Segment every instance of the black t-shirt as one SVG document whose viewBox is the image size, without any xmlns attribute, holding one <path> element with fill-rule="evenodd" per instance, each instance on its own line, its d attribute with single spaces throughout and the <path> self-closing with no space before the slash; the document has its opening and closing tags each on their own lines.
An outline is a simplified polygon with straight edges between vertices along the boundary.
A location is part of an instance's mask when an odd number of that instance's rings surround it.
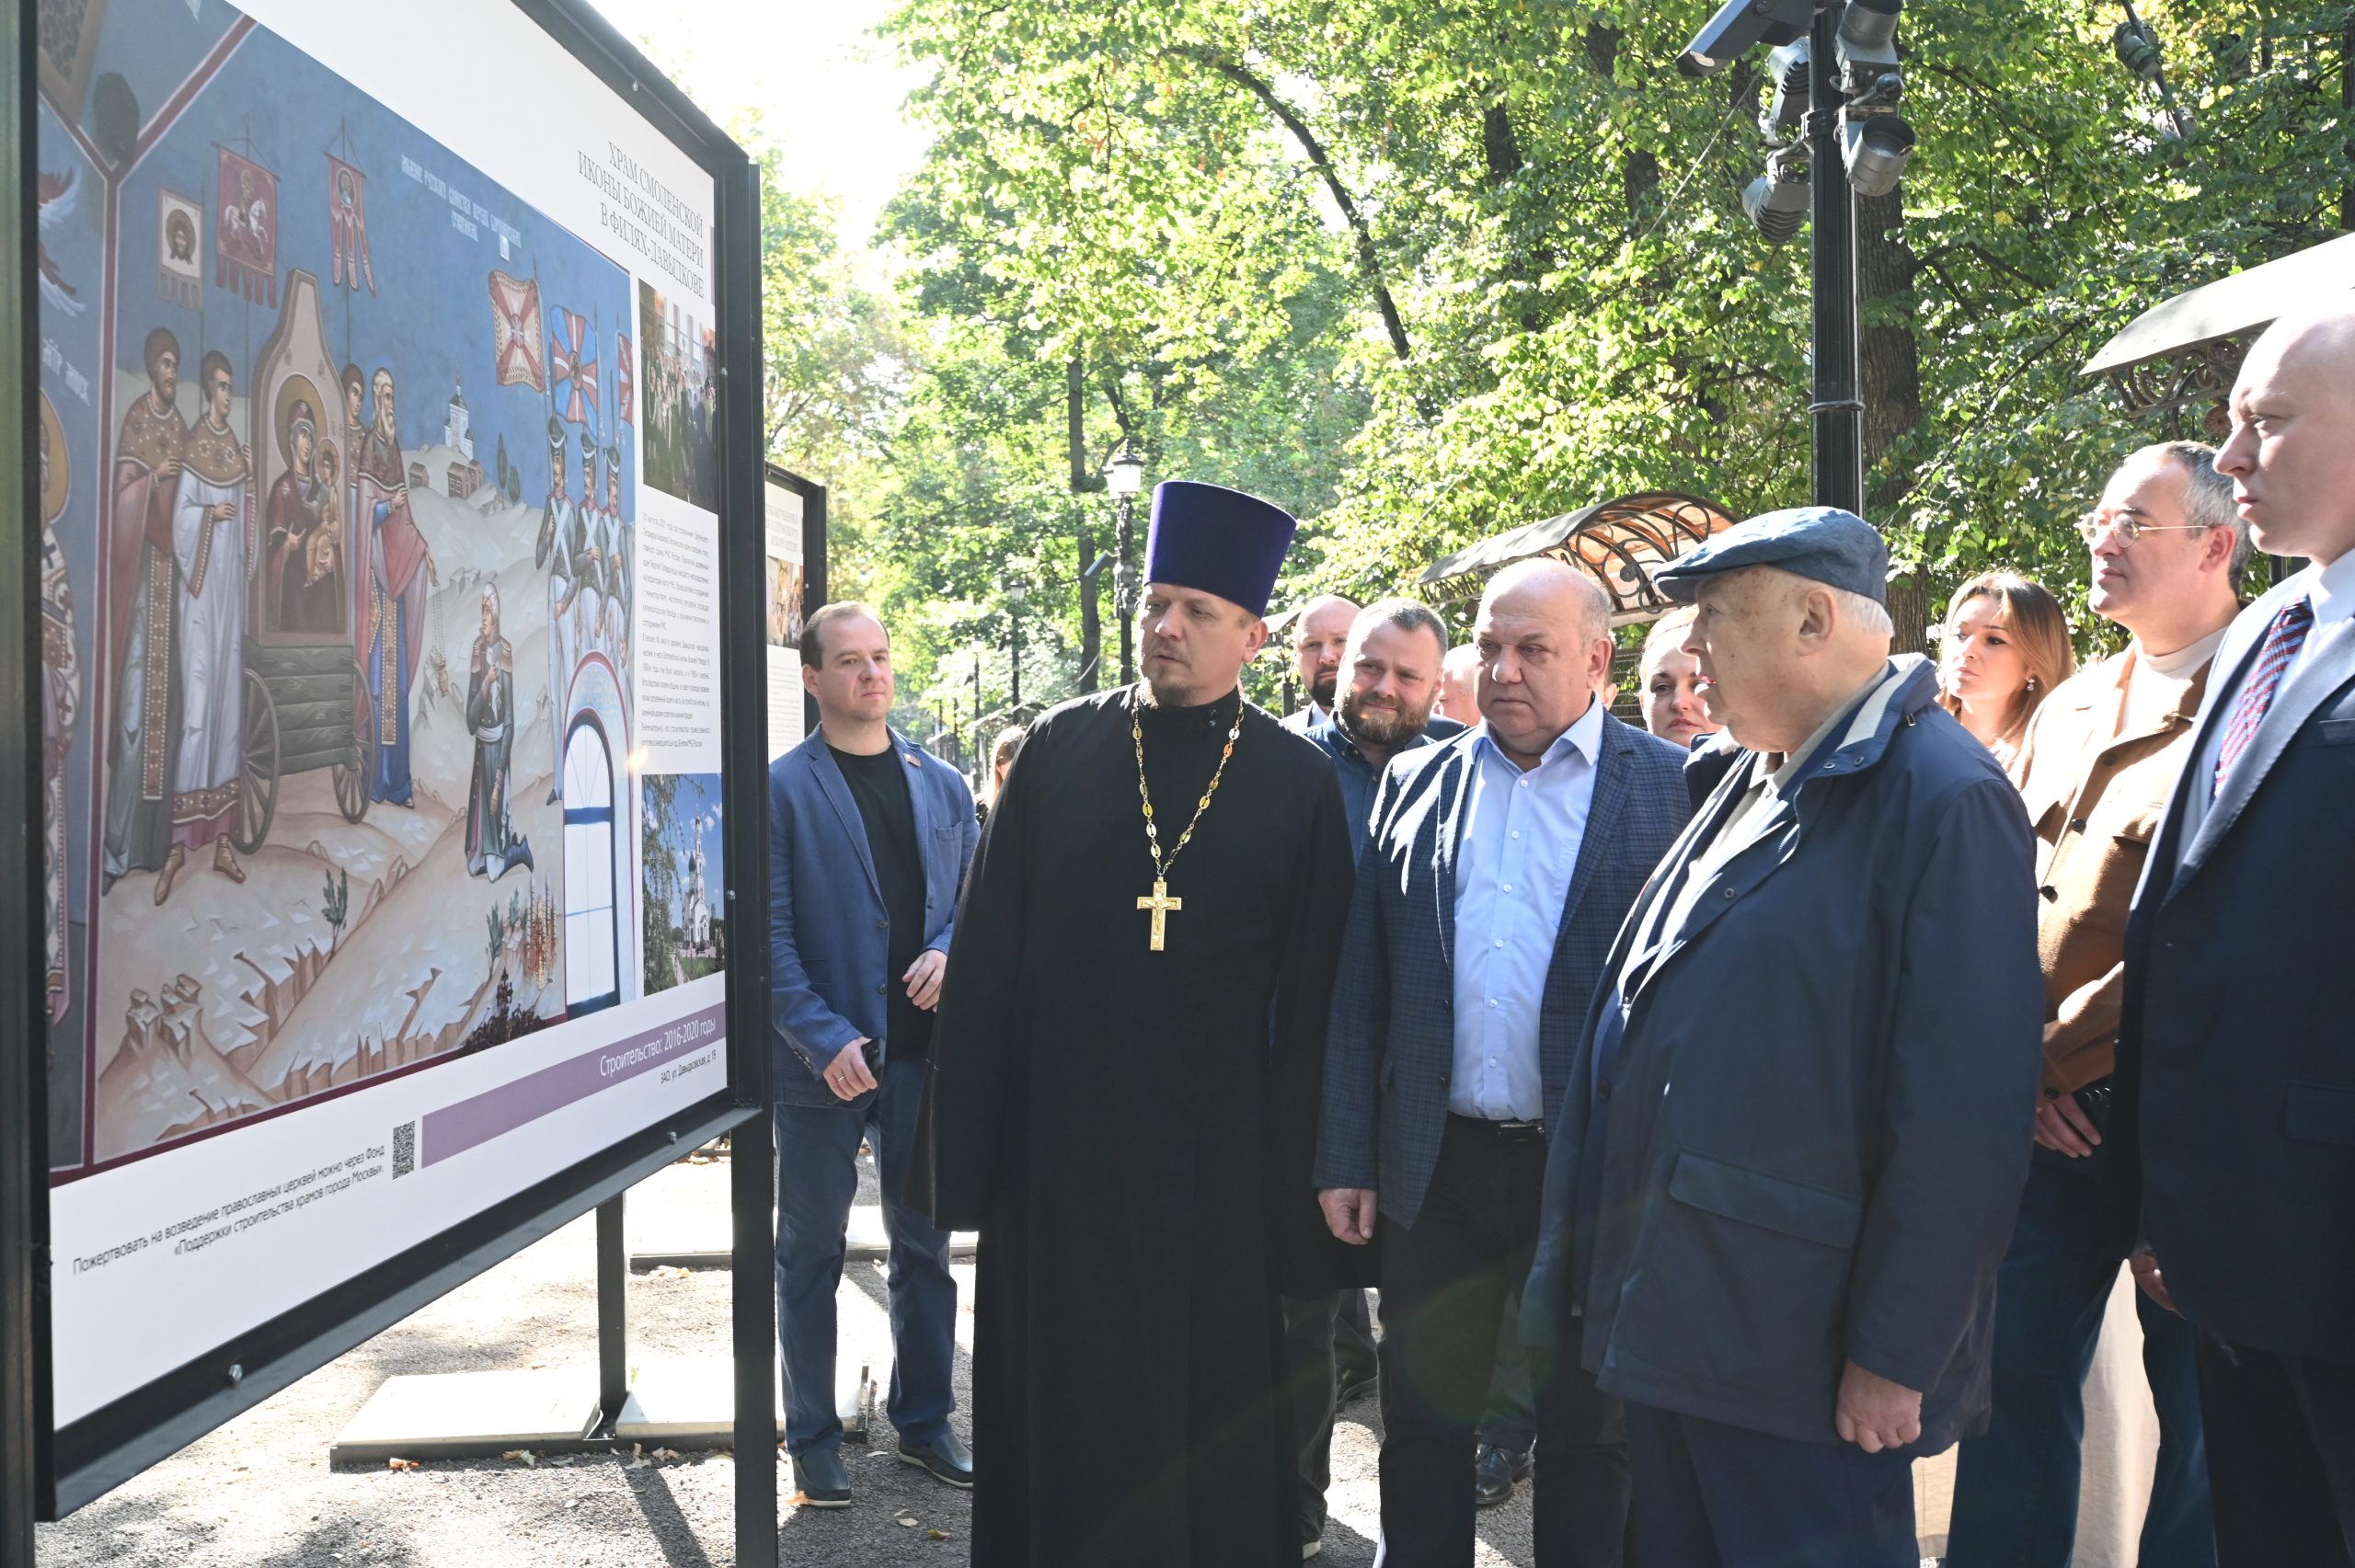
<svg viewBox="0 0 2355 1568">
<path fill-rule="evenodd" d="M 895 745 L 873 755 L 857 755 L 829 748 L 859 809 L 889 921 L 887 992 L 886 1049 L 893 1060 L 923 1056 L 929 1048 L 934 1014 L 913 1004 L 902 978 L 924 949 L 926 935 L 925 877 L 915 830 L 908 765 Z"/>
</svg>

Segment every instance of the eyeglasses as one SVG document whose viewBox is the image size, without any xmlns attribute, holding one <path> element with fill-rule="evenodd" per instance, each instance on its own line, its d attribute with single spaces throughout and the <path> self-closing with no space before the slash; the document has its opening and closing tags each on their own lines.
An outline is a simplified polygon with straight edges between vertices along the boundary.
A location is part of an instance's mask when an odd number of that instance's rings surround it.
<svg viewBox="0 0 2355 1568">
<path fill-rule="evenodd" d="M 2144 534 L 2158 532 L 2206 532 L 2211 525 L 2199 524 L 2178 525 L 2156 525 L 2143 522 L 2131 515 L 2105 519 L 2101 514 L 2090 513 L 2077 521 L 2076 529 L 2082 539 L 2089 544 L 2097 541 L 2105 531 L 2114 533 L 2120 544 L 2130 546 Z"/>
</svg>

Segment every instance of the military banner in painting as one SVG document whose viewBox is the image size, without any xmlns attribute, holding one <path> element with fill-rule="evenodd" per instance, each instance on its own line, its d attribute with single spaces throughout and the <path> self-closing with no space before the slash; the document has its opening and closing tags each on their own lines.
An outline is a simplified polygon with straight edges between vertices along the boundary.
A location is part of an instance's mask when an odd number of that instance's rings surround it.
<svg viewBox="0 0 2355 1568">
<path fill-rule="evenodd" d="M 43 22 L 40 108 L 43 889 L 56 1422 L 63 1427 L 583 1156 L 725 1088 L 718 772 L 642 788 L 647 659 L 718 668 L 718 622 L 707 601 L 677 616 L 639 592 L 641 568 L 716 580 L 717 523 L 662 535 L 688 562 L 648 560 L 625 339 L 650 284 L 694 319 L 710 318 L 709 176 L 518 9 L 470 0 L 414 0 L 397 8 L 90 4 Z M 663 910 L 643 910 L 641 849 L 659 853 Z"/>
</svg>

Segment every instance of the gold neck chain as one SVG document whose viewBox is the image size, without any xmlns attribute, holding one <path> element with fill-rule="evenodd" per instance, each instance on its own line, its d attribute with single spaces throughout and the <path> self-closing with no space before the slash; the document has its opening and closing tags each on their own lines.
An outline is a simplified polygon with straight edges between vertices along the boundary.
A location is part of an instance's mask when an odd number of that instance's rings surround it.
<svg viewBox="0 0 2355 1568">
<path fill-rule="evenodd" d="M 1132 702 L 1132 726 L 1141 803 L 1157 883 L 1166 882 L 1167 870 L 1186 847 L 1221 784 L 1224 768 L 1233 755 L 1247 707 L 1238 697 L 1238 709 L 1213 775 L 1197 805 L 1196 811 L 1166 859 L 1159 844 L 1157 826 L 1145 773 L 1141 721 L 1142 693 Z"/>
</svg>

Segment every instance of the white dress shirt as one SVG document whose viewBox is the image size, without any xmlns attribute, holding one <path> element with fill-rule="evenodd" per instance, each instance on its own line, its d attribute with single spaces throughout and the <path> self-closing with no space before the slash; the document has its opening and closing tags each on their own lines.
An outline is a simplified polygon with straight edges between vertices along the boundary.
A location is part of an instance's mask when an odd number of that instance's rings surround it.
<svg viewBox="0 0 2355 1568">
<path fill-rule="evenodd" d="M 1526 773 L 1506 758 L 1483 727 L 1473 746 L 1472 770 L 1458 818 L 1455 901 L 1456 940 L 1453 967 L 1454 1047 L 1448 1108 L 1458 1116 L 1501 1121 L 1536 1121 L 1544 1115 L 1539 1033 L 1541 1007 L 1560 921 L 1591 809 L 1604 715 L 1602 703 L 1591 701 L 1586 711 Z"/>
</svg>

